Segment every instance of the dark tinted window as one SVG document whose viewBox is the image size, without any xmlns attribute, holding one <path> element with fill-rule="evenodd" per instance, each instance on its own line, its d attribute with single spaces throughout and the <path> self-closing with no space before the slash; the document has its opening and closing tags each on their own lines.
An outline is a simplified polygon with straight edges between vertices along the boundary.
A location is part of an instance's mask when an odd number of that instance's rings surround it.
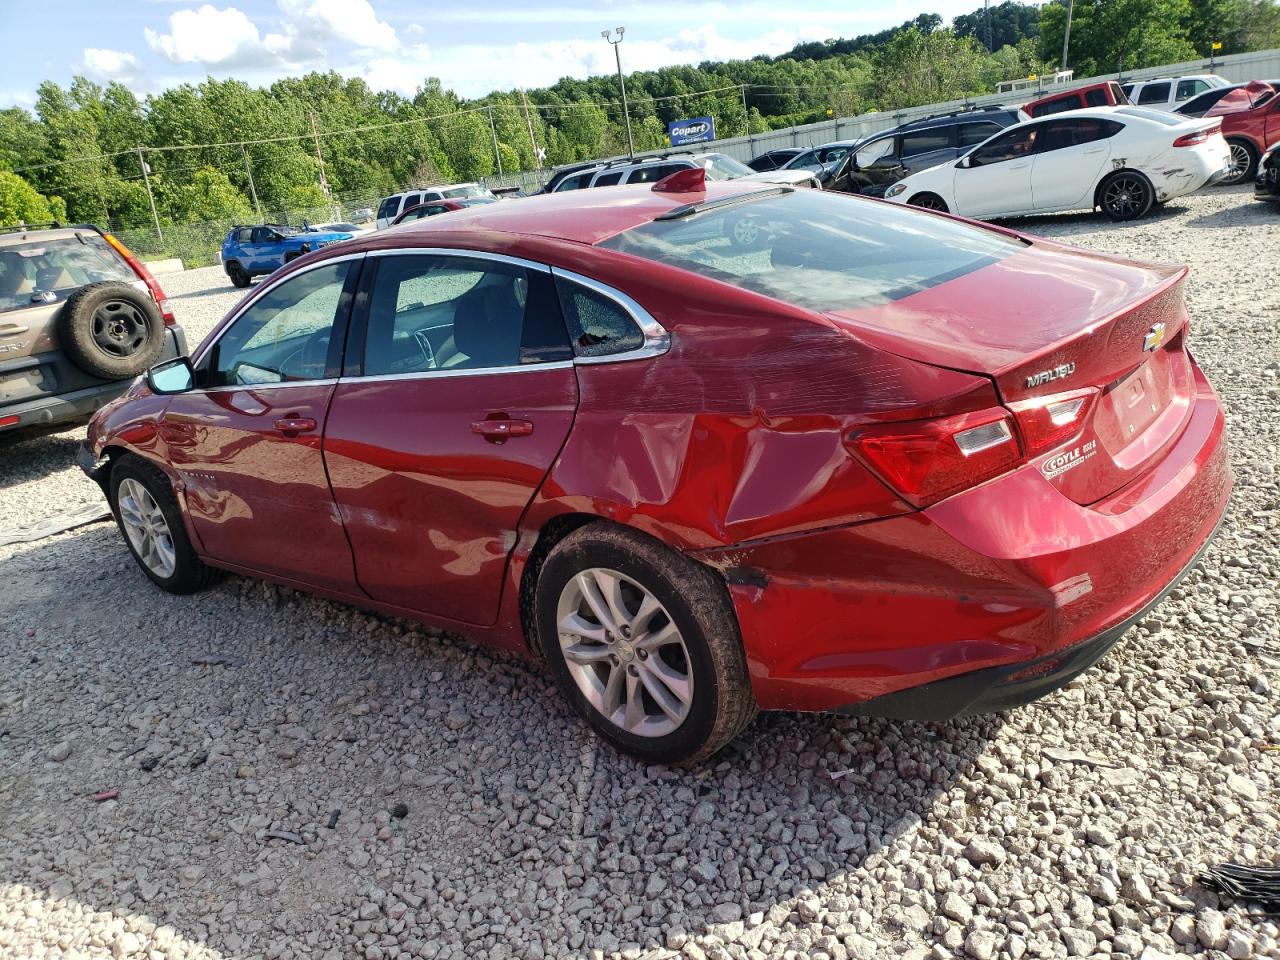
<svg viewBox="0 0 1280 960">
<path fill-rule="evenodd" d="M 613 300 L 580 284 L 557 277 L 556 285 L 566 327 L 575 355 L 588 357 L 610 355 L 638 348 L 643 345 L 643 335 L 630 315 Z"/>
<path fill-rule="evenodd" d="M 1127 98 L 1131 96 L 1135 84 L 1129 83 L 1121 86 L 1121 89 Z"/>
<path fill-rule="evenodd" d="M 1143 86 L 1139 92 L 1138 104 L 1161 103 L 1168 101 L 1170 90 L 1170 82 L 1160 82 L 1158 83 L 1149 83 Z"/>
<path fill-rule="evenodd" d="M 997 133 L 1002 129 L 998 124 L 987 122 L 967 123 L 959 125 L 958 136 L 958 145 L 963 148 L 977 145 Z"/>
<path fill-rule="evenodd" d="M 78 237 L 0 246 L 0 312 L 31 306 L 33 294 L 56 294 L 59 300 L 85 284 L 108 280 L 132 282 L 137 279 L 131 270 L 113 251 L 100 236 L 81 233 Z"/>
<path fill-rule="evenodd" d="M 948 126 L 944 128 L 903 134 L 901 138 L 900 156 L 906 158 L 946 148 L 951 146 L 952 127 Z"/>
<path fill-rule="evenodd" d="M 347 310 L 350 297 L 343 295 L 353 262 L 343 261 L 303 272 L 272 288 L 236 319 L 210 351 L 202 365 L 201 386 L 250 385 L 319 379 L 336 375 L 341 345 L 331 337 L 340 313 Z"/>
<path fill-rule="evenodd" d="M 258 243 L 265 243 L 272 242 L 275 237 L 274 231 L 268 228 L 263 227 L 253 228 L 251 236 L 251 242 Z"/>
<path fill-rule="evenodd" d="M 1038 149 L 1041 153 L 1089 143 L 1111 137 L 1123 129 L 1123 125 L 1114 121 L 1095 118 L 1072 118 L 1053 121 L 1042 125 L 1038 141 Z"/>
<path fill-rule="evenodd" d="M 1194 98 L 1181 106 L 1177 112 L 1189 116 L 1200 116 L 1216 104 L 1224 97 L 1237 88 L 1227 87 L 1208 91 Z"/>
<path fill-rule="evenodd" d="M 1082 106 L 1082 99 L 1077 93 L 1044 104 L 1036 108 L 1033 115 L 1036 117 L 1040 117 L 1078 109 Z"/>
<path fill-rule="evenodd" d="M 1022 242 L 995 232 L 895 205 L 863 203 L 825 191 L 801 190 L 682 218 L 643 224 L 601 242 L 601 246 L 670 265 L 792 304 L 820 311 L 850 309 L 891 302 L 986 266 L 1023 249 Z M 734 246 L 732 225 L 746 215 L 758 226 L 758 242 L 750 247 Z"/>
<path fill-rule="evenodd" d="M 235 239 L 241 243 L 245 243 L 250 242 L 253 232 L 251 228 L 242 228 L 237 231 Z"/>
<path fill-rule="evenodd" d="M 609 173 L 601 174 L 596 180 L 594 186 L 601 186 L 614 185 L 619 183 L 622 177 L 623 171 L 614 171 Z"/>
<path fill-rule="evenodd" d="M 1010 131 L 974 151 L 970 156 L 971 166 L 980 166 L 998 163 L 1030 155 L 1034 150 L 1037 137 L 1043 125 L 1036 125 Z"/>
<path fill-rule="evenodd" d="M 422 195 L 417 193 L 405 195 L 401 209 L 404 210 L 422 203 Z"/>
<path fill-rule="evenodd" d="M 671 174 L 687 168 L 684 164 L 658 164 L 634 169 L 628 178 L 628 183 L 637 183 L 656 182 Z"/>
<path fill-rule="evenodd" d="M 513 366 L 523 362 L 565 358 L 563 327 L 548 274 L 513 265 L 475 258 L 429 255 L 379 257 L 369 300 L 363 373 L 377 375 Z M 526 325 L 537 329 L 533 351 L 522 349 L 526 341 Z M 538 323 L 529 325 L 527 317 L 537 317 Z M 550 330 L 558 342 L 548 342 Z M 559 346 L 559 356 L 547 354 Z"/>
<path fill-rule="evenodd" d="M 570 190 L 581 189 L 589 186 L 591 178 L 594 174 L 594 170 L 589 170 L 585 172 L 567 177 L 556 187 L 554 192 L 566 191 Z"/>
<path fill-rule="evenodd" d="M 1104 106 L 1109 105 L 1108 100 L 1107 91 L 1102 88 L 1096 88 L 1085 92 L 1085 100 L 1086 106 L 1093 107 Z"/>
<path fill-rule="evenodd" d="M 378 209 L 377 217 L 383 219 L 394 217 L 396 211 L 399 205 L 400 196 L 393 196 L 383 200 Z"/>
</svg>

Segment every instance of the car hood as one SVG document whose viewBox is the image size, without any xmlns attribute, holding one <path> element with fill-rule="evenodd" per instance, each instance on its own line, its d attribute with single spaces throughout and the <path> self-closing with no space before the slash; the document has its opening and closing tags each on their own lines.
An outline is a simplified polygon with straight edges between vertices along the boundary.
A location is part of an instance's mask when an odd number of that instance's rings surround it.
<svg viewBox="0 0 1280 960">
<path fill-rule="evenodd" d="M 321 231 L 314 231 L 296 235 L 297 237 L 305 242 L 319 241 L 327 243 L 350 239 L 355 235 L 349 232 Z"/>
<path fill-rule="evenodd" d="M 829 313 L 828 317 L 855 336 L 898 355 L 937 366 L 993 377 L 1006 401 L 1026 395 L 1028 375 L 1070 364 L 1077 373 L 1070 383 L 1105 383 L 1142 361 L 1144 336 L 1155 321 L 1167 322 L 1170 340 L 1186 321 L 1180 306 L 1153 320 L 1154 312 L 1138 308 L 1173 288 L 1186 273 L 1186 267 L 1138 263 L 1045 241 L 1036 241 L 1000 261 L 885 305 Z"/>
<path fill-rule="evenodd" d="M 813 171 L 801 169 L 781 169 L 734 178 L 741 181 L 757 181 L 790 185 L 796 185 L 808 182 L 814 179 L 816 175 Z"/>
</svg>

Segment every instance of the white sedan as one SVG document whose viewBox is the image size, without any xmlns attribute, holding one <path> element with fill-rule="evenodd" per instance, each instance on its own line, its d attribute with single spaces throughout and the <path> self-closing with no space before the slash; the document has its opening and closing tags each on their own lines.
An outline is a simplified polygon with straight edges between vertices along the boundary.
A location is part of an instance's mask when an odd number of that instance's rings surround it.
<svg viewBox="0 0 1280 960">
<path fill-rule="evenodd" d="M 990 138 L 959 159 L 927 169 L 895 183 L 884 195 L 891 201 L 946 211 L 972 218 L 983 219 L 1101 207 L 1106 216 L 1117 221 L 1138 219 L 1154 205 L 1187 194 L 1226 175 L 1230 149 L 1222 136 L 1220 121 L 1188 119 L 1139 107 L 1125 106 L 1080 109 L 1015 125 Z"/>
</svg>

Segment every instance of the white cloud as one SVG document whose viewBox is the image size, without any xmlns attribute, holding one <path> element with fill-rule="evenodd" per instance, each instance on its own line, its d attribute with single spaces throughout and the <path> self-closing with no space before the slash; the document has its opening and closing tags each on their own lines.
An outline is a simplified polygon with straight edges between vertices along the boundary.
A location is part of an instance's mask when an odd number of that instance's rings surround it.
<svg viewBox="0 0 1280 960">
<path fill-rule="evenodd" d="M 369 0 L 279 0 L 279 5 L 286 19 L 288 33 L 321 42 L 332 41 L 349 43 L 358 47 L 381 51 L 394 51 L 399 45 L 395 31 L 388 23 L 379 20 Z"/>
<path fill-rule="evenodd" d="M 198 64 L 228 66 L 255 66 L 279 62 L 283 38 L 269 35 L 265 44 L 257 27 L 247 15 L 235 7 L 222 9 L 206 4 L 194 10 L 189 9 L 177 11 L 169 16 L 169 33 L 160 33 L 147 27 L 143 33 L 151 49 L 177 64 Z"/>
<path fill-rule="evenodd" d="M 127 83 L 138 79 L 142 73 L 142 65 L 137 57 L 129 53 L 110 49 L 96 48 L 85 48 L 82 60 L 77 70 L 94 79 L 109 80 L 119 80 Z"/>
</svg>

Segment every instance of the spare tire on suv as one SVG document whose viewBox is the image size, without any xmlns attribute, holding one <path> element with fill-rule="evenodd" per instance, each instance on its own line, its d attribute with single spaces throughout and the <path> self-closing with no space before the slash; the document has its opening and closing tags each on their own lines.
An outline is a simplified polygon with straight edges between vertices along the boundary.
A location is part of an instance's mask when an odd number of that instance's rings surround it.
<svg viewBox="0 0 1280 960">
<path fill-rule="evenodd" d="M 164 321 L 154 301 L 148 294 L 125 282 L 105 281 L 82 286 L 68 297 L 55 323 L 59 344 L 74 364 L 86 373 L 105 379 L 123 379 L 135 376 L 147 369 L 157 360 L 164 346 Z"/>
</svg>

